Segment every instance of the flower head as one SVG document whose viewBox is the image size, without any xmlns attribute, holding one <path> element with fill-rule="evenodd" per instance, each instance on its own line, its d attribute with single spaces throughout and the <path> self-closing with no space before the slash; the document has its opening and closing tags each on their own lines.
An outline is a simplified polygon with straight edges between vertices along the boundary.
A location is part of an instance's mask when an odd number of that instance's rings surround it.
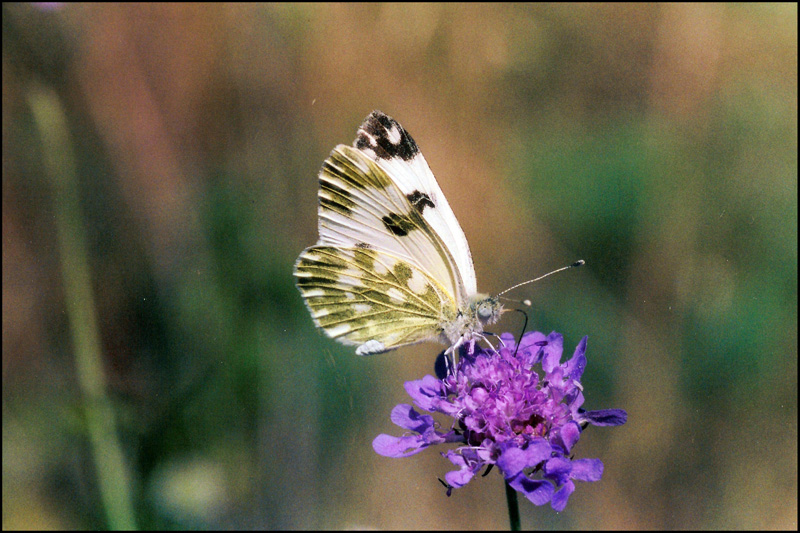
<svg viewBox="0 0 800 533">
<path fill-rule="evenodd" d="M 458 447 L 441 453 L 458 468 L 445 475 L 449 490 L 464 486 L 485 467 L 497 466 L 511 486 L 538 506 L 549 502 L 556 511 L 562 511 L 575 487 L 573 481 L 598 481 L 602 475 L 603 465 L 599 459 L 572 459 L 572 451 L 586 425 L 613 426 L 625 424 L 627 417 L 625 410 L 586 411 L 581 407 L 584 399 L 580 380 L 586 365 L 586 336 L 580 342 L 571 358 L 562 364 L 563 338 L 557 333 L 528 332 L 517 347 L 511 334 L 502 335 L 502 347 L 497 351 L 470 345 L 472 353 L 462 353 L 456 372 L 441 379 L 429 375 L 419 380 L 406 382 L 405 387 L 417 407 L 425 411 L 442 413 L 452 419 L 449 430 L 442 429 L 431 416 L 418 413 L 411 405 L 401 404 L 392 409 L 391 420 L 408 431 L 405 436 L 397 437 L 381 434 L 373 440 L 373 447 L 377 453 L 391 457 L 408 457 L 436 444 L 459 443 Z"/>
</svg>

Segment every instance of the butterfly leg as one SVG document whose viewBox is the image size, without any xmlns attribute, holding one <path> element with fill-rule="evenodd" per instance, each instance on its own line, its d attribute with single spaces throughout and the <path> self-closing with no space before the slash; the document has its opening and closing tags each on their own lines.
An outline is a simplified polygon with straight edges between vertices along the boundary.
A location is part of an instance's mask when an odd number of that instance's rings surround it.
<svg viewBox="0 0 800 533">
<path fill-rule="evenodd" d="M 489 336 L 491 336 L 497 339 L 501 347 L 505 347 L 506 345 L 505 343 L 499 335 L 492 333 L 488 332 L 484 332 L 481 336 L 481 338 L 485 341 L 491 346 L 492 346 L 485 337 L 484 335 Z"/>
<path fill-rule="evenodd" d="M 457 351 L 461 346 L 465 344 L 465 339 L 463 336 L 458 339 L 458 341 L 448 348 L 445 352 L 445 356 L 450 356 L 452 363 L 453 374 L 455 375 L 456 367 L 457 369 L 456 355 Z"/>
<path fill-rule="evenodd" d="M 486 337 L 485 335 L 481 334 L 477 334 L 478 337 L 489 345 L 490 348 L 496 353 L 497 351 L 492 344 Z M 487 334 L 497 337 L 498 339 L 500 338 L 493 334 Z"/>
</svg>

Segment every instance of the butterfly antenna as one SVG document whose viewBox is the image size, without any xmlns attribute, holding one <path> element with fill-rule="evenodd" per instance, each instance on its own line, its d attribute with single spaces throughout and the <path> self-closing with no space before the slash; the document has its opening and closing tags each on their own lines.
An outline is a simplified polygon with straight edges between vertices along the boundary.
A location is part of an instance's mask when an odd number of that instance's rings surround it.
<svg viewBox="0 0 800 533">
<path fill-rule="evenodd" d="M 551 275 L 568 269 L 573 268 L 579 267 L 585 264 L 585 260 L 579 260 L 570 265 L 561 268 L 548 273 L 539 277 L 520 283 L 509 288 L 496 295 L 495 298 L 499 298 L 501 295 L 506 293 L 521 286 L 538 281 L 547 277 Z"/>
</svg>

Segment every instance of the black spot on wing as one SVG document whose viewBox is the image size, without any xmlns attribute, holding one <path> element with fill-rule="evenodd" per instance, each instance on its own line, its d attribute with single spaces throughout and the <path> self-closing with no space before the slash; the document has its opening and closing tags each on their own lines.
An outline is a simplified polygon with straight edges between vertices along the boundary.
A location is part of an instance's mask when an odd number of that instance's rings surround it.
<svg viewBox="0 0 800 533">
<path fill-rule="evenodd" d="M 428 194 L 415 190 L 415 191 L 407 195 L 407 197 L 410 202 L 421 215 L 426 207 L 435 208 L 436 206 Z"/>
<path fill-rule="evenodd" d="M 327 287 L 336 282 L 335 278 L 328 277 L 312 276 L 303 276 L 297 278 L 296 282 L 297 286 L 301 288 L 312 287 Z"/>
<path fill-rule="evenodd" d="M 406 236 L 409 232 L 418 227 L 408 216 L 395 213 L 390 213 L 392 214 L 383 217 L 382 222 L 387 229 L 395 235 L 400 236 Z"/>
<path fill-rule="evenodd" d="M 344 216 L 349 217 L 351 216 L 351 209 L 347 206 L 338 202 L 323 197 L 319 197 L 319 203 L 323 209 L 336 212 Z"/>
<path fill-rule="evenodd" d="M 353 201 L 349 192 L 326 179 L 320 179 L 320 189 L 319 202 L 322 207 L 329 210 L 337 212 L 345 216 L 350 216 L 352 209 L 357 205 Z"/>
<path fill-rule="evenodd" d="M 354 205 L 354 203 L 351 199 L 351 194 L 345 189 L 329 181 L 330 180 L 320 179 L 320 188 L 328 192 L 331 196 L 335 196 L 339 198 L 341 203 L 346 203 L 350 205 Z"/>
<path fill-rule="evenodd" d="M 326 182 L 330 185 L 330 180 L 326 179 L 326 175 L 341 181 L 354 189 L 361 190 L 366 188 L 367 182 L 362 181 L 362 174 L 353 172 L 352 169 L 345 166 L 340 167 L 339 164 L 343 165 L 348 162 L 336 153 L 324 162 L 320 175 L 320 183 Z M 339 187 L 338 190 L 344 190 Z"/>
<path fill-rule="evenodd" d="M 400 124 L 390 117 L 379 111 L 373 111 L 365 120 L 358 132 L 354 147 L 366 151 L 371 150 L 378 159 L 402 158 L 405 162 L 412 159 L 420 152 L 413 139 Z"/>
</svg>

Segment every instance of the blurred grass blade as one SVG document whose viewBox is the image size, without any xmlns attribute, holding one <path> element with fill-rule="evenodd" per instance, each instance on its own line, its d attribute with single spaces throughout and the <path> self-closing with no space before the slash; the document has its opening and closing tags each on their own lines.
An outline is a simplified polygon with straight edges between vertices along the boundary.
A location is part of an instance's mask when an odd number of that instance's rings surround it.
<svg viewBox="0 0 800 533">
<path fill-rule="evenodd" d="M 115 415 L 106 391 L 106 381 L 102 363 L 101 349 L 89 269 L 88 253 L 79 197 L 76 167 L 64 111 L 58 97 L 52 90 L 37 85 L 32 87 L 29 96 L 29 103 L 41 141 L 45 168 L 52 185 L 60 262 L 64 286 L 65 301 L 76 364 L 76 369 L 84 405 L 91 448 L 97 472 L 100 491 L 108 527 L 118 530 L 136 529 L 131 498 L 130 477 L 117 434 Z"/>
</svg>

